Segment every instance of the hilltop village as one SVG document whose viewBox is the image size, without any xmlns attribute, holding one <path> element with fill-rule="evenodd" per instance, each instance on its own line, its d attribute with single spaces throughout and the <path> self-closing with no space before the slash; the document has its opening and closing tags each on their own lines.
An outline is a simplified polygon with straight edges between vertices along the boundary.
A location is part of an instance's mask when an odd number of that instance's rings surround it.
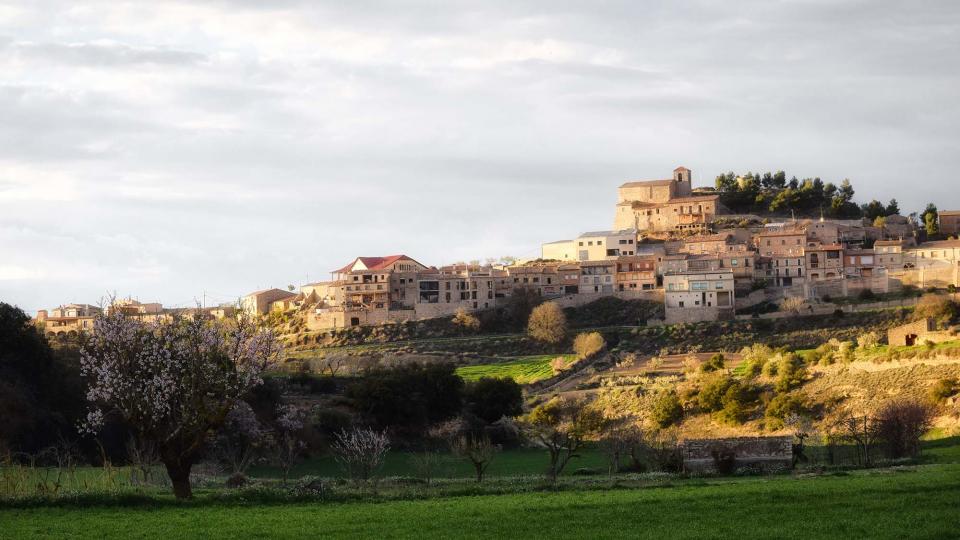
<svg viewBox="0 0 960 540">
<path fill-rule="evenodd" d="M 776 218 L 733 212 L 722 203 L 721 192 L 713 188 L 693 188 L 691 170 L 678 166 L 670 178 L 627 182 L 619 186 L 611 230 L 586 232 L 575 238 L 543 243 L 539 259 L 429 266 L 407 255 L 361 256 L 331 272 L 331 280 L 302 285 L 298 290 L 268 289 L 248 293 L 235 305 L 185 310 L 218 318 L 231 315 L 237 308 L 258 315 L 295 310 L 305 314 L 306 330 L 321 331 L 450 316 L 462 310 L 479 311 L 499 308 L 521 289 L 565 307 L 582 305 L 603 297 L 662 301 L 666 321 L 647 321 L 651 324 L 724 320 L 753 313 L 762 306 L 781 305 L 784 299 L 797 298 L 806 302 L 808 308 L 840 298 L 896 292 L 906 287 L 947 287 L 960 285 L 960 211 L 942 211 L 933 216 L 941 239 L 930 240 L 914 218 L 892 213 L 878 219 Z M 100 308 L 89 304 L 69 304 L 38 312 L 37 319 L 49 337 L 68 338 L 91 328 Z M 159 304 L 122 300 L 109 307 L 150 319 L 171 313 Z"/>
</svg>

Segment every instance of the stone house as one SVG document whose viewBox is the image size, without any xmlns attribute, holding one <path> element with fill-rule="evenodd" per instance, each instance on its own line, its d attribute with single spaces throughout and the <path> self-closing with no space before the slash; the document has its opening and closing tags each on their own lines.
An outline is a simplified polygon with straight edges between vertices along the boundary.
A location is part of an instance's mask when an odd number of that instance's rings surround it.
<svg viewBox="0 0 960 540">
<path fill-rule="evenodd" d="M 695 272 L 691 271 L 664 275 L 664 299 L 667 325 L 685 322 L 695 322 L 710 321 L 733 318 L 735 314 L 735 283 L 733 273 L 727 270 L 707 272 Z"/>
</svg>

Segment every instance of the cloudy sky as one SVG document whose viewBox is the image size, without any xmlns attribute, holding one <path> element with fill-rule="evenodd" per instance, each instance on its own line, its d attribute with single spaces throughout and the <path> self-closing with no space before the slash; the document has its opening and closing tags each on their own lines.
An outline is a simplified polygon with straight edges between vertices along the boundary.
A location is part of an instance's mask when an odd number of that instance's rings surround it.
<svg viewBox="0 0 960 540">
<path fill-rule="evenodd" d="M 96 1 L 0 0 L 0 299 L 31 311 L 65 302 L 95 302 L 109 291 L 173 305 L 228 301 L 254 289 L 320 280 L 356 255 L 408 254 L 427 264 L 509 255 L 536 256 L 540 242 L 611 226 L 617 185 L 628 179 L 663 178 L 681 163 L 694 170 L 695 184 L 710 184 L 718 172 L 784 169 L 790 175 L 852 180 L 860 198 L 897 199 L 908 212 L 935 200 L 941 207 L 960 207 L 955 171 L 960 160 L 960 6 L 954 0 L 915 2 L 863 0 L 700 2 L 591 1 L 398 2 L 286 0 Z"/>
</svg>

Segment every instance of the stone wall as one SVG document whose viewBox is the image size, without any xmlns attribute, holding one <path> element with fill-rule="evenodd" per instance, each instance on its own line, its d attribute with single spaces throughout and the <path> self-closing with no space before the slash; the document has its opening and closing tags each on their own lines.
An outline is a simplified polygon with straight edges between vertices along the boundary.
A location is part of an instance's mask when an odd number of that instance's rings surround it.
<svg viewBox="0 0 960 540">
<path fill-rule="evenodd" d="M 700 306 L 691 308 L 685 308 L 665 307 L 665 316 L 666 324 L 692 323 L 722 320 L 729 320 L 735 318 L 735 312 L 733 308 L 708 307 Z"/>
<path fill-rule="evenodd" d="M 684 470 L 691 472 L 718 472 L 715 457 L 730 452 L 735 456 L 734 470 L 750 468 L 762 471 L 770 471 L 790 467 L 792 463 L 793 445 L 793 436 L 781 436 L 779 437 L 747 437 L 712 439 L 690 439 L 681 441 L 680 446 L 683 458 Z"/>
</svg>

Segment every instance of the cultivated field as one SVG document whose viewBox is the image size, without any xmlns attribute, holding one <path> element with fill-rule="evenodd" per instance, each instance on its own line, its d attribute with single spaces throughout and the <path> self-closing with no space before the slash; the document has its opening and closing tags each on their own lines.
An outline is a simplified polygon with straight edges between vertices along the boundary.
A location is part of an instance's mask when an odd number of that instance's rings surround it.
<svg viewBox="0 0 960 540">
<path fill-rule="evenodd" d="M 459 367 L 455 372 L 466 381 L 476 380 L 482 377 L 511 378 L 521 384 L 528 384 L 552 377 L 554 373 L 551 364 L 558 357 L 563 358 L 566 366 L 573 362 L 575 355 L 567 354 L 559 355 L 535 355 L 511 358 L 505 360 L 501 362 Z"/>
</svg>

